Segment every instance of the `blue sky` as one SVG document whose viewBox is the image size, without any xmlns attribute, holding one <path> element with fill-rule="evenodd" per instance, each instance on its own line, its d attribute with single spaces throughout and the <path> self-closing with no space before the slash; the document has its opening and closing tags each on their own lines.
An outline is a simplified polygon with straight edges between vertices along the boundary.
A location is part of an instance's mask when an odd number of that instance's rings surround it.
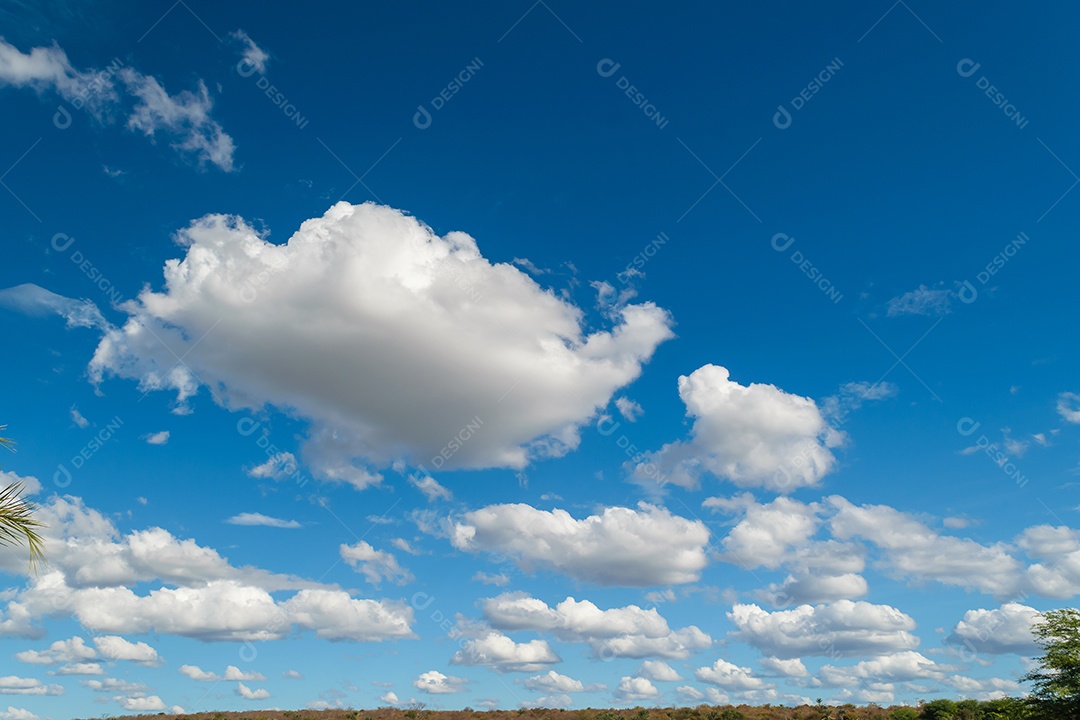
<svg viewBox="0 0 1080 720">
<path fill-rule="evenodd" d="M 435 708 L 833 702 L 913 703 L 921 698 L 1016 695 L 1033 651 L 1028 630 L 1037 612 L 1069 604 L 1080 589 L 1075 483 L 1080 461 L 1080 386 L 1073 318 L 1080 147 L 1074 137 L 1076 57 L 1066 51 L 1078 12 L 979 4 L 851 3 L 826 10 L 775 3 L 707 8 L 541 2 L 343 8 L 317 3 L 286 11 L 188 1 L 129 7 L 107 2 L 4 8 L 0 66 L 3 244 L 0 287 L 6 431 L 19 445 L 1 464 L 5 482 L 22 480 L 42 510 L 50 565 L 34 576 L 17 549 L 0 558 L 7 580 L 0 607 L 0 714 L 10 720 L 160 711 L 428 704 Z"/>
</svg>

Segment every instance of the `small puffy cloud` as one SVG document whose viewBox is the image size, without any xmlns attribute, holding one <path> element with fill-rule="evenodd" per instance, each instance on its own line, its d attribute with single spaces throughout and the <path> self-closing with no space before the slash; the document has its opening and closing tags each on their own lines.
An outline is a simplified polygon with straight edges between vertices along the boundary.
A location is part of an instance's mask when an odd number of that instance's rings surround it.
<svg viewBox="0 0 1080 720">
<path fill-rule="evenodd" d="M 704 523 L 675 516 L 663 508 L 641 504 L 638 510 L 622 507 L 605 508 L 600 514 L 577 520 L 564 510 L 543 511 L 526 504 L 492 505 L 469 513 L 453 526 L 451 542 L 458 549 L 474 552 L 480 551 L 514 557 L 519 567 L 527 571 L 539 566 L 552 569 L 578 580 L 597 584 L 641 587 L 696 582 L 706 563 L 705 547 L 709 541 L 709 532 Z"/>
<path fill-rule="evenodd" d="M 768 655 L 783 659 L 814 655 L 843 656 L 882 654 L 907 650 L 917 646 L 919 641 L 910 631 L 915 628 L 915 620 L 891 606 L 843 600 L 827 605 L 803 605 L 787 610 L 779 610 L 771 613 L 753 604 L 736 604 L 727 615 L 736 627 L 735 637 L 757 648 Z"/>
<path fill-rule="evenodd" d="M 413 681 L 413 686 L 422 692 L 433 694 L 450 694 L 466 691 L 468 681 L 462 678 L 449 676 L 437 671 L 432 670 L 423 673 Z"/>
<path fill-rule="evenodd" d="M 862 575 L 855 573 L 843 573 L 834 575 L 815 573 L 789 574 L 781 584 L 770 584 L 766 593 L 760 593 L 763 597 L 781 600 L 796 604 L 816 604 L 833 602 L 839 600 L 851 600 L 867 595 L 869 588 L 868 583 Z"/>
<path fill-rule="evenodd" d="M 294 520 L 288 520 L 271 517 L 260 513 L 240 513 L 225 520 L 229 524 L 243 526 L 262 526 L 287 529 L 293 529 L 300 528 L 301 524 Z"/>
<path fill-rule="evenodd" d="M 726 690 L 740 692 L 766 689 L 770 687 L 764 680 L 753 676 L 751 669 L 747 667 L 741 667 L 720 658 L 711 666 L 701 667 L 695 671 L 695 676 L 699 681 L 708 683 Z"/>
<path fill-rule="evenodd" d="M 79 636 L 75 636 L 66 640 L 58 640 L 52 643 L 48 649 L 42 651 L 28 650 L 17 653 L 15 658 L 22 662 L 36 664 L 50 664 L 75 663 L 95 658 L 97 654 L 95 650 L 86 644 L 84 639 Z"/>
<path fill-rule="evenodd" d="M 381 481 L 379 470 L 403 461 L 414 466 L 441 454 L 449 437 L 461 438 L 474 417 L 483 421 L 442 468 L 524 468 L 533 459 L 564 455 L 578 446 L 581 431 L 620 389 L 637 378 L 659 344 L 672 336 L 670 315 L 651 303 L 627 304 L 611 312 L 611 329 L 587 331 L 584 310 L 544 289 L 517 267 L 484 259 L 474 239 L 461 231 L 439 236 L 416 219 L 390 207 L 339 203 L 320 217 L 306 221 L 286 244 L 270 243 L 238 216 L 206 215 L 178 234 L 187 256 L 166 263 L 164 291 L 146 289 L 124 307 L 130 316 L 122 328 L 106 328 L 88 370 L 94 382 L 113 375 L 136 380 L 144 390 L 174 390 L 181 408 L 205 381 L 229 411 L 253 411 L 269 406 L 287 409 L 310 424 L 302 456 L 317 478 L 362 488 Z M 310 347 L 320 347 L 319 373 L 311 373 Z M 185 357 L 180 367 L 168 348 Z M 190 97 L 189 105 L 198 106 L 204 96 Z"/>
<path fill-rule="evenodd" d="M 284 451 L 271 454 L 266 461 L 248 470 L 248 473 L 251 477 L 277 479 L 291 475 L 296 472 L 298 465 L 295 457 L 292 453 Z"/>
<path fill-rule="evenodd" d="M 624 676 L 620 680 L 619 684 L 614 692 L 616 702 L 623 704 L 653 700 L 658 698 L 660 694 L 658 689 L 648 679 L 641 677 Z"/>
<path fill-rule="evenodd" d="M 1001 542 L 987 547 L 969 539 L 942 535 L 908 514 L 884 505 L 867 505 L 857 506 L 838 496 L 832 496 L 826 499 L 837 511 L 830 521 L 830 527 L 834 536 L 842 540 L 858 537 L 870 541 L 884 551 L 887 566 L 894 575 L 923 581 L 932 580 L 945 584 L 977 589 L 999 597 L 1015 593 L 1023 575 L 1023 567 L 1010 553 L 1010 548 Z"/>
<path fill-rule="evenodd" d="M 234 666 L 228 665 L 224 674 L 223 679 L 229 681 L 245 681 L 249 682 L 258 681 L 265 681 L 266 677 L 260 673 L 256 672 L 245 672 Z"/>
<path fill-rule="evenodd" d="M 797 658 L 783 659 L 772 657 L 766 657 L 761 660 L 760 664 L 764 671 L 772 676 L 785 677 L 808 677 L 809 674 L 801 659 Z"/>
<path fill-rule="evenodd" d="M 800 487 L 817 485 L 821 478 L 833 468 L 836 461 L 830 450 L 843 442 L 843 435 L 829 426 L 821 410 L 812 399 L 788 393 L 772 385 L 755 383 L 743 386 L 731 380 L 727 368 L 707 364 L 687 376 L 679 376 L 679 394 L 694 422 L 690 440 L 671 442 L 655 452 L 647 453 L 634 469 L 634 477 L 645 481 L 659 473 L 663 480 L 687 488 L 697 487 L 704 472 L 727 479 L 741 487 L 760 487 L 776 492 L 792 492 Z"/>
<path fill-rule="evenodd" d="M 414 618 L 413 609 L 403 602 L 352 598 L 348 593 L 338 590 L 303 589 L 281 606 L 299 626 L 315 630 L 317 637 L 334 640 L 379 641 L 386 639 L 415 637 L 410 627 Z"/>
<path fill-rule="evenodd" d="M 773 570 L 791 557 L 793 548 L 805 545 L 817 531 L 820 524 L 819 507 L 814 503 L 808 505 L 785 497 L 780 497 L 765 505 L 754 504 L 747 508 L 743 517 L 729 532 L 721 543 L 730 561 L 750 569 L 763 566 Z"/>
<path fill-rule="evenodd" d="M 55 672 L 58 675 L 104 675 L 104 670 L 100 664 L 101 663 L 93 662 L 87 663 L 74 663 L 60 666 Z"/>
<path fill-rule="evenodd" d="M 149 445 L 166 445 L 170 437 L 170 431 L 166 430 L 146 435 L 142 437 Z"/>
<path fill-rule="evenodd" d="M 569 695 L 565 694 L 554 694 L 542 696 L 535 699 L 521 702 L 519 707 L 526 708 L 568 708 L 572 706 L 573 700 Z"/>
<path fill-rule="evenodd" d="M 1057 402 L 1057 410 L 1062 419 L 1070 423 L 1080 423 L 1080 393 L 1068 392 L 1063 392 L 1058 395 Z"/>
<path fill-rule="evenodd" d="M 604 610 L 587 600 L 578 601 L 570 596 L 553 608 L 542 601 L 520 593 L 507 593 L 481 602 L 485 620 L 499 630 L 518 630 L 553 631 L 558 639 L 568 642 L 583 642 L 590 646 L 593 656 L 600 658 L 623 657 L 636 658 L 659 657 L 671 659 L 684 659 L 697 650 L 711 646 L 712 638 L 694 625 L 676 631 L 670 629 L 665 619 L 654 609 L 645 610 L 635 605 Z"/>
<path fill-rule="evenodd" d="M 1040 613 L 1033 608 L 1019 603 L 1012 602 L 995 609 L 975 609 L 967 611 L 954 628 L 946 641 L 950 644 L 963 647 L 976 653 L 997 654 L 1013 653 L 1025 656 L 1032 656 L 1038 653 L 1038 648 L 1031 628 L 1040 621 Z"/>
<path fill-rule="evenodd" d="M 148 644 L 140 641 L 133 643 L 121 637 L 114 635 L 99 635 L 94 638 L 94 642 L 98 651 L 103 659 L 116 661 L 120 660 L 129 661 L 148 667 L 158 667 L 162 662 L 156 650 Z"/>
<path fill-rule="evenodd" d="M 258 690 L 253 690 L 242 682 L 237 682 L 237 694 L 246 699 L 265 699 L 270 696 L 270 691 L 260 687 Z"/>
<path fill-rule="evenodd" d="M 253 690 L 247 686 L 242 682 L 238 682 L 235 692 L 238 696 L 248 700 L 259 700 L 269 698 L 271 694 L 265 689 L 261 688 Z"/>
<path fill-rule="evenodd" d="M 42 720 L 39 716 L 28 710 L 21 708 L 17 708 L 9 705 L 6 710 L 0 710 L 0 720 Z"/>
<path fill-rule="evenodd" d="M 672 682 L 682 680 L 677 671 L 669 665 L 661 661 L 645 660 L 639 668 L 636 674 L 641 677 L 647 678 L 653 681 L 662 682 Z"/>
<path fill-rule="evenodd" d="M 123 709 L 135 712 L 145 712 L 164 711 L 167 707 L 160 697 L 156 695 L 148 695 L 144 696 L 121 697 L 116 699 Z"/>
<path fill-rule="evenodd" d="M 0 290 L 0 306 L 32 316 L 41 316 L 49 314 L 57 314 L 64 318 L 68 328 L 80 327 L 89 328 L 108 329 L 110 325 L 94 304 L 88 300 L 76 300 L 59 295 L 33 284 L 24 284 Z M 4 41 L 0 40 L 0 52 Z"/>
<path fill-rule="evenodd" d="M 824 664 L 817 675 L 825 685 L 835 687 L 852 687 L 867 681 L 873 691 L 875 685 L 924 679 L 939 680 L 943 678 L 942 669 L 933 661 L 915 651 L 903 651 L 862 661 L 844 668 Z"/>
<path fill-rule="evenodd" d="M 63 695 L 63 687 L 56 684 L 46 685 L 36 678 L 25 678 L 17 676 L 1 676 L 0 681 L 0 694 L 19 695 Z"/>
<path fill-rule="evenodd" d="M 448 500 L 452 499 L 452 493 L 446 488 L 438 483 L 433 477 L 428 476 L 421 478 L 410 477 L 409 482 L 424 494 L 428 502 L 434 502 L 439 499 Z"/>
<path fill-rule="evenodd" d="M 472 580 L 480 582 L 484 584 L 493 585 L 499 587 L 507 585 L 510 581 L 509 577 L 503 573 L 495 574 L 490 574 L 480 571 L 479 571 L 472 576 Z"/>
<path fill-rule="evenodd" d="M 643 415 L 644 411 L 638 403 L 625 397 L 618 397 L 615 401 L 616 407 L 623 418 L 630 422 L 634 422 Z"/>
<path fill-rule="evenodd" d="M 212 672 L 208 672 L 203 670 L 197 666 L 185 664 L 179 667 L 180 673 L 191 679 L 202 682 L 215 682 L 221 679 L 218 675 Z"/>
<path fill-rule="evenodd" d="M 887 316 L 892 317 L 907 315 L 941 316 L 950 312 L 951 301 L 956 293 L 943 287 L 930 288 L 925 285 L 920 285 L 919 287 L 889 300 L 887 304 Z"/>
<path fill-rule="evenodd" d="M 408 541 L 403 538 L 395 538 L 391 540 L 391 544 L 396 548 L 410 555 L 420 555 L 421 551 L 411 545 Z"/>
<path fill-rule="evenodd" d="M 257 45 L 245 31 L 239 29 L 229 34 L 242 45 L 242 63 L 246 66 L 243 71 L 247 74 L 249 70 L 253 70 L 259 73 L 265 73 L 266 69 L 266 64 L 270 57 L 268 53 Z"/>
<path fill-rule="evenodd" d="M 389 691 L 380 696 L 380 702 L 386 703 L 388 705 L 395 706 L 399 705 L 401 701 L 399 699 L 396 693 Z"/>
<path fill-rule="evenodd" d="M 522 683 L 527 689 L 552 694 L 562 694 L 585 691 L 585 687 L 581 681 L 558 673 L 550 669 L 546 674 L 538 675 L 525 679 Z"/>
<path fill-rule="evenodd" d="M 471 639 L 465 642 L 461 649 L 452 656 L 451 663 L 456 665 L 487 666 L 499 672 L 533 672 L 544 670 L 546 666 L 561 662 L 560 658 L 545 640 L 535 639 L 525 643 L 516 643 L 508 636 L 495 632 L 491 632 L 482 637 Z"/>
<path fill-rule="evenodd" d="M 34 495 L 41 491 L 41 482 L 34 476 L 21 476 L 13 472 L 0 470 L 0 487 L 5 487 L 16 484 L 21 484 L 25 495 Z"/>
<path fill-rule="evenodd" d="M 70 416 L 75 425 L 81 429 L 86 429 L 90 424 L 88 420 L 79 412 L 75 405 L 72 405 L 70 409 Z"/>
<path fill-rule="evenodd" d="M 395 557 L 389 552 L 377 550 L 366 541 L 360 540 L 353 546 L 342 544 L 339 549 L 341 557 L 352 567 L 364 575 L 365 579 L 374 586 L 378 587 L 384 578 L 402 586 L 415 578 L 409 571 L 401 567 Z"/>
<path fill-rule="evenodd" d="M 303 674 L 298 671 L 294 669 L 290 669 L 282 672 L 282 677 L 288 679 L 303 679 Z"/>
</svg>

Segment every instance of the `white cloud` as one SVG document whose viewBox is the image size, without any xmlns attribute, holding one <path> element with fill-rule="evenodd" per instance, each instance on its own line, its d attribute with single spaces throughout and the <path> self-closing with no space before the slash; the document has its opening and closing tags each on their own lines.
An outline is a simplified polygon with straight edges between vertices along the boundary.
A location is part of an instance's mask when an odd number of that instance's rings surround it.
<svg viewBox="0 0 1080 720">
<path fill-rule="evenodd" d="M 149 445 L 166 445 L 170 437 L 170 431 L 167 430 L 143 436 L 143 438 Z"/>
<path fill-rule="evenodd" d="M 830 427 L 815 402 L 809 398 L 787 393 L 772 385 L 755 383 L 745 387 L 729 379 L 729 370 L 715 365 L 705 365 L 688 376 L 679 376 L 679 393 L 687 409 L 687 415 L 695 419 L 690 440 L 673 442 L 647 455 L 634 469 L 635 478 L 646 480 L 659 474 L 665 481 L 689 488 L 697 487 L 704 472 L 727 479 L 741 487 L 762 487 L 775 492 L 790 492 L 804 486 L 813 486 L 836 465 L 830 449 L 842 443 L 843 435 Z"/>
<path fill-rule="evenodd" d="M 1032 656 L 1038 653 L 1038 648 L 1031 628 L 1040 620 L 1040 613 L 1033 608 L 1019 603 L 1011 602 L 993 610 L 975 609 L 967 611 L 954 628 L 947 641 L 951 644 L 961 646 L 970 652 L 992 654 L 1014 653 L 1025 656 Z"/>
<path fill-rule="evenodd" d="M 473 580 L 486 584 L 501 587 L 507 585 L 510 581 L 509 577 L 503 573 L 495 574 L 490 574 L 480 571 L 479 571 L 472 576 Z"/>
<path fill-rule="evenodd" d="M 522 683 L 527 689 L 552 694 L 563 694 L 575 692 L 582 692 L 586 689 L 581 681 L 558 673 L 550 669 L 547 673 L 525 679 Z"/>
<path fill-rule="evenodd" d="M 524 701 L 520 703 L 520 707 L 525 708 L 568 708 L 572 706 L 574 700 L 567 694 L 552 694 L 539 697 L 533 700 Z"/>
<path fill-rule="evenodd" d="M 95 650 L 86 644 L 84 639 L 79 636 L 75 636 L 66 640 L 58 640 L 52 643 L 48 649 L 42 651 L 28 650 L 17 653 L 15 657 L 22 662 L 36 664 L 48 664 L 75 663 L 94 658 L 98 655 Z"/>
<path fill-rule="evenodd" d="M 39 716 L 28 710 L 21 708 L 16 708 L 9 705 L 5 711 L 0 711 L 0 720 L 42 720 Z"/>
<path fill-rule="evenodd" d="M 298 465 L 295 457 L 291 452 L 284 451 L 273 454 L 264 462 L 247 471 L 251 477 L 277 479 L 291 475 L 296 472 Z"/>
<path fill-rule="evenodd" d="M 260 513 L 249 513 L 245 512 L 233 516 L 226 520 L 226 522 L 233 525 L 248 526 L 262 526 L 287 529 L 293 529 L 300 528 L 301 524 L 294 520 L 288 520 L 271 517 Z"/>
<path fill-rule="evenodd" d="M 598 658 L 625 657 L 635 658 L 654 657 L 681 659 L 712 644 L 712 638 L 693 625 L 673 632 L 663 617 L 654 609 L 645 610 L 635 605 L 603 610 L 588 600 L 578 601 L 570 596 L 552 609 L 542 601 L 520 593 L 507 593 L 481 602 L 485 620 L 497 629 L 551 631 L 561 640 L 568 642 L 584 642 L 590 646 L 593 656 Z"/>
<path fill-rule="evenodd" d="M 37 494 L 41 489 L 41 484 L 37 477 L 31 476 L 21 476 L 13 472 L 0 470 L 0 487 L 6 487 L 10 485 L 21 483 L 23 488 L 23 494 L 27 496 Z"/>
<path fill-rule="evenodd" d="M 524 504 L 491 506 L 467 513 L 453 528 L 451 540 L 455 547 L 472 552 L 481 551 L 514 557 L 521 568 L 529 572 L 536 566 L 553 569 L 578 580 L 604 585 L 647 586 L 696 582 L 706 563 L 705 547 L 709 540 L 709 532 L 704 523 L 671 515 L 666 509 L 643 504 L 637 510 L 621 507 L 608 507 L 600 513 L 578 521 L 563 510 L 543 511 Z"/>
<path fill-rule="evenodd" d="M 399 705 L 401 701 L 399 699 L 397 695 L 392 691 L 388 691 L 379 698 L 381 702 L 385 703 L 389 705 L 394 706 Z"/>
<path fill-rule="evenodd" d="M 448 500 L 452 499 L 452 493 L 446 488 L 437 482 L 434 478 L 429 476 L 421 478 L 410 477 L 409 482 L 424 494 L 426 498 L 429 502 L 434 502 L 439 499 Z"/>
<path fill-rule="evenodd" d="M 645 660 L 637 671 L 636 675 L 658 682 L 672 682 L 682 680 L 677 671 L 669 665 L 661 661 Z"/>
<path fill-rule="evenodd" d="M 421 554 L 421 551 L 411 545 L 408 541 L 403 538 L 393 538 L 390 543 L 396 548 L 408 554 L 416 556 Z"/>
<path fill-rule="evenodd" d="M 1066 422 L 1073 423 L 1080 423 L 1080 394 L 1072 392 L 1063 392 L 1058 395 L 1057 404 L 1057 410 L 1059 414 Z"/>
<path fill-rule="evenodd" d="M 82 663 L 74 663 L 60 666 L 55 672 L 58 675 L 104 675 L 104 670 L 100 664 L 95 662 L 89 663 L 84 662 Z"/>
<path fill-rule="evenodd" d="M 245 672 L 232 665 L 228 665 L 222 679 L 229 681 L 245 681 L 249 682 L 258 681 L 265 681 L 267 678 L 259 672 Z"/>
<path fill-rule="evenodd" d="M 19 695 L 63 695 L 63 687 L 56 684 L 46 685 L 36 678 L 26 678 L 15 676 L 1 676 L 0 681 L 0 694 Z"/>
<path fill-rule="evenodd" d="M 764 597 L 796 604 L 810 604 L 827 603 L 845 599 L 852 600 L 866 595 L 870 589 L 864 577 L 856 573 L 845 573 L 834 575 L 814 573 L 801 573 L 797 575 L 788 575 L 782 583 L 769 585 L 767 592 L 760 594 Z"/>
<path fill-rule="evenodd" d="M 801 659 L 797 658 L 784 659 L 773 657 L 767 657 L 762 659 L 760 663 L 762 668 L 768 673 L 774 676 L 785 677 L 808 677 L 809 674 Z"/>
<path fill-rule="evenodd" d="M 389 552 L 377 550 L 366 541 L 360 540 L 354 545 L 340 545 L 339 549 L 341 557 L 352 567 L 362 573 L 367 581 L 377 587 L 385 579 L 400 585 L 406 584 L 414 579 L 412 573 L 400 566 L 396 558 Z"/>
<path fill-rule="evenodd" d="M 113 635 L 100 635 L 93 638 L 94 642 L 102 658 L 115 661 L 120 660 L 130 661 L 148 667 L 157 667 L 163 662 L 155 649 L 148 644 L 140 641 L 133 643 L 121 637 Z"/>
<path fill-rule="evenodd" d="M 636 422 L 644 413 L 642 407 L 636 402 L 625 397 L 618 397 L 615 401 L 616 407 L 623 418 L 630 422 Z"/>
<path fill-rule="evenodd" d="M 32 88 L 39 93 L 54 91 L 74 107 L 88 112 L 98 120 L 106 123 L 124 109 L 120 106 L 127 100 L 134 100 L 126 125 L 130 129 L 152 138 L 160 133 L 169 138 L 174 149 L 193 157 L 202 165 L 208 161 L 226 171 L 233 170 L 233 140 L 209 114 L 213 104 L 204 83 L 200 79 L 197 92 L 184 91 L 171 96 L 157 80 L 132 68 L 115 63 L 105 70 L 76 71 L 59 46 L 33 48 L 27 55 L 0 39 L 0 84 Z"/>
<path fill-rule="evenodd" d="M 294 669 L 290 669 L 282 672 L 282 677 L 289 679 L 301 679 L 304 677 L 302 673 Z"/>
<path fill-rule="evenodd" d="M 620 681 L 618 686 L 614 692 L 616 702 L 623 704 L 657 699 L 660 695 L 659 691 L 647 678 L 624 676 Z"/>
<path fill-rule="evenodd" d="M 253 690 L 247 686 L 242 682 L 238 682 L 235 692 L 239 696 L 248 700 L 259 700 L 269 698 L 271 694 L 265 689 L 261 688 Z"/>
<path fill-rule="evenodd" d="M 738 666 L 719 657 L 713 665 L 699 668 L 695 672 L 695 676 L 699 681 L 708 683 L 729 691 L 737 691 L 762 690 L 771 687 L 762 679 L 754 677 L 750 668 Z"/>
<path fill-rule="evenodd" d="M 58 314 L 65 319 L 68 328 L 95 328 L 106 331 L 110 326 L 96 306 L 90 300 L 77 300 L 58 295 L 36 285 L 30 284 L 23 284 L 13 287 L 0 290 L 0 307 L 5 307 L 32 316 L 40 316 L 52 313 Z M 0 50 L 4 41 L 0 40 Z"/>
<path fill-rule="evenodd" d="M 986 547 L 969 539 L 941 535 L 913 517 L 888 506 L 872 505 L 855 506 L 843 498 L 833 496 L 826 499 L 837 511 L 830 521 L 833 535 L 841 539 L 860 537 L 870 541 L 886 552 L 887 563 L 896 575 L 921 581 L 932 580 L 946 584 L 978 589 L 999 597 L 1015 592 L 1022 573 L 1022 567 L 1002 543 Z"/>
<path fill-rule="evenodd" d="M 221 679 L 218 675 L 212 672 L 208 672 L 203 670 L 197 666 L 185 664 L 179 667 L 179 672 L 189 678 L 201 682 L 215 682 Z"/>
<path fill-rule="evenodd" d="M 162 711 L 166 709 L 166 705 L 158 695 L 149 695 L 147 696 L 123 697 L 115 698 L 123 709 L 135 712 L 143 712 Z"/>
<path fill-rule="evenodd" d="M 818 516 L 819 508 L 815 502 L 809 505 L 784 497 L 780 497 L 765 505 L 754 504 L 746 509 L 744 517 L 729 532 L 721 543 L 730 561 L 750 569 L 762 566 L 774 569 L 791 557 L 792 548 L 804 545 L 817 532 L 820 522 Z"/>
<path fill-rule="evenodd" d="M 548 665 L 562 661 L 546 641 L 537 639 L 524 643 L 516 643 L 508 636 L 495 632 L 491 632 L 483 637 L 469 640 L 462 645 L 462 649 L 455 653 L 450 663 L 460 665 L 488 666 L 499 672 L 515 671 L 520 672 L 534 672 L 542 670 Z"/>
<path fill-rule="evenodd" d="M 239 29 L 229 34 L 234 38 L 238 40 L 243 46 L 242 57 L 242 61 L 246 66 L 244 69 L 245 73 L 250 69 L 264 74 L 266 70 L 266 64 L 270 57 L 268 53 L 257 45 L 245 31 Z"/>
<path fill-rule="evenodd" d="M 912 314 L 916 315 L 937 316 L 948 314 L 950 310 L 951 300 L 955 293 L 943 287 L 929 288 L 925 285 L 921 285 L 917 288 L 892 299 L 887 302 L 887 316 L 892 317 Z"/>
<path fill-rule="evenodd" d="M 676 688 L 676 692 L 685 702 L 697 702 L 705 698 L 705 694 L 693 686 L 685 685 Z"/>
<path fill-rule="evenodd" d="M 457 231 L 440 238 L 419 221 L 391 208 L 369 204 L 354 206 L 342 201 L 318 218 L 306 221 L 286 245 L 271 244 L 238 217 L 207 215 L 177 235 L 187 257 L 167 262 L 165 292 L 144 291 L 125 308 L 131 316 L 123 328 L 107 328 L 89 368 L 95 382 L 112 374 L 138 380 L 143 390 L 173 389 L 182 404 L 198 390 L 199 378 L 216 387 L 216 395 L 229 410 L 253 410 L 269 405 L 287 409 L 312 423 L 303 456 L 319 478 L 365 487 L 381 479 L 371 468 L 389 467 L 395 460 L 426 462 L 446 449 L 476 417 L 484 423 L 448 459 L 443 468 L 525 467 L 532 458 L 561 455 L 579 445 L 579 430 L 624 386 L 635 379 L 659 343 L 673 336 L 667 312 L 649 303 L 618 307 L 613 329 L 585 335 L 582 310 L 544 290 L 513 265 L 489 263 L 469 235 Z M 309 347 L 320 346 L 319 373 L 311 372 Z M 186 359 L 182 367 L 154 334 Z"/>
<path fill-rule="evenodd" d="M 433 694 L 450 694 L 466 691 L 468 681 L 464 679 L 446 675 L 437 671 L 432 670 L 423 673 L 413 682 L 413 686 L 422 692 Z"/>
<path fill-rule="evenodd" d="M 75 425 L 81 429 L 85 429 L 89 427 L 90 423 L 78 410 L 75 405 L 72 405 L 70 409 L 70 416 Z"/>
<path fill-rule="evenodd" d="M 836 687 L 852 687 L 867 681 L 870 689 L 878 689 L 875 685 L 924 679 L 937 680 L 943 678 L 943 673 L 936 663 L 915 651 L 903 651 L 862 661 L 852 666 L 844 667 L 825 665 L 820 669 L 818 676 L 825 685 Z"/>
<path fill-rule="evenodd" d="M 185 90 L 171 96 L 156 79 L 125 67 L 118 72 L 128 91 L 137 101 L 126 123 L 129 130 L 142 132 L 146 137 L 153 139 L 160 134 L 172 139 L 170 146 L 183 155 L 194 157 L 201 167 L 208 161 L 226 172 L 234 170 L 233 155 L 235 147 L 232 139 L 210 115 L 213 104 L 205 84 L 200 80 L 195 92 Z"/>
<path fill-rule="evenodd" d="M 334 640 L 379 641 L 386 639 L 415 637 L 410 628 L 413 618 L 413 609 L 402 602 L 379 601 L 367 599 L 354 599 L 348 593 L 338 590 L 320 590 L 304 589 L 282 605 L 282 609 L 300 626 L 315 630 L 318 637 Z"/>
<path fill-rule="evenodd" d="M 813 655 L 840 656 L 882 654 L 910 649 L 917 646 L 919 641 L 910 631 L 915 628 L 915 620 L 891 606 L 843 600 L 827 605 L 802 605 L 792 609 L 769 612 L 753 604 L 736 604 L 727 615 L 737 629 L 735 636 L 769 655 L 782 659 Z"/>
</svg>

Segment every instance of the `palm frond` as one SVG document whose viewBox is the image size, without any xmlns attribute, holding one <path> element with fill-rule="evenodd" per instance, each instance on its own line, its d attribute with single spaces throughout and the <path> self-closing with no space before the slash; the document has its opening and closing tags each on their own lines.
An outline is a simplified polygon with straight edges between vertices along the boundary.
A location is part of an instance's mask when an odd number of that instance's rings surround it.
<svg viewBox="0 0 1080 720">
<path fill-rule="evenodd" d="M 36 573 L 39 563 L 45 562 L 44 549 L 44 541 L 36 529 L 46 527 L 44 523 L 34 517 L 36 506 L 22 497 L 23 487 L 22 482 L 16 482 L 4 488 L 0 493 L 0 545 L 26 545 L 29 551 L 31 571 Z"/>
<path fill-rule="evenodd" d="M 13 453 L 15 450 L 15 442 L 8 438 L 0 437 L 0 448 L 5 448 L 11 450 Z M 7 425 L 0 425 L 0 432 L 6 429 Z"/>
</svg>

